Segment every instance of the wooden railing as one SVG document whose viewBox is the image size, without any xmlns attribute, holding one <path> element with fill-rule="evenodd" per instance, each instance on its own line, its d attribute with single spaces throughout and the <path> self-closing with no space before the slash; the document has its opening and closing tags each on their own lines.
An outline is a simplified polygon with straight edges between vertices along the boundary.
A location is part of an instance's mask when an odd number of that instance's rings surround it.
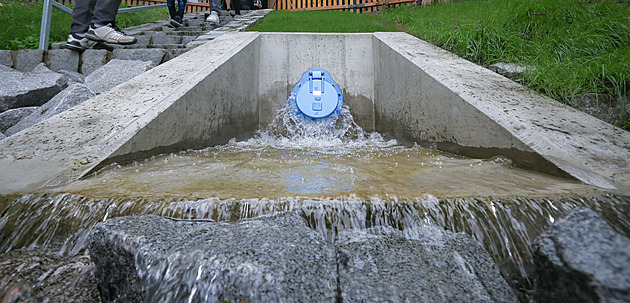
<svg viewBox="0 0 630 303">
<path fill-rule="evenodd" d="M 278 10 L 301 11 L 316 10 L 344 10 L 358 12 L 373 12 L 385 7 L 394 7 L 402 4 L 418 2 L 416 0 L 341 0 L 275 0 L 275 2 L 270 4 L 271 7 Z"/>
</svg>

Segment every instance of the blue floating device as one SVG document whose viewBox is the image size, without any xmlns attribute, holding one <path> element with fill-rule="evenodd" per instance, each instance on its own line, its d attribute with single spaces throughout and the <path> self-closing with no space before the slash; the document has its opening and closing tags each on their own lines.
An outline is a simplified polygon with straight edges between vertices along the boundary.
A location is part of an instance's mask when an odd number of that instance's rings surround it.
<svg viewBox="0 0 630 303">
<path fill-rule="evenodd" d="M 299 111 L 306 116 L 313 119 L 319 119 L 334 115 L 339 116 L 343 103 L 343 97 L 340 88 L 333 80 L 328 72 L 319 68 L 313 68 L 304 73 L 302 77 L 293 89 L 292 93 L 295 97 L 295 102 Z"/>
</svg>

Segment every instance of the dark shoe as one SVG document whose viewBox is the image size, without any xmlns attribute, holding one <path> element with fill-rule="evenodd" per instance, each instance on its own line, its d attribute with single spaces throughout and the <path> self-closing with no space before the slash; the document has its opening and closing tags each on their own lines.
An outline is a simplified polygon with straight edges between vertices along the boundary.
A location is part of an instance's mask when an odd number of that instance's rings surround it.
<svg viewBox="0 0 630 303">
<path fill-rule="evenodd" d="M 170 22 L 171 26 L 172 25 L 176 28 L 183 26 L 183 24 L 174 19 L 171 19 Z"/>
<path fill-rule="evenodd" d="M 87 38 L 86 37 L 80 38 L 82 37 L 75 37 L 74 35 L 70 34 L 67 41 L 65 45 L 65 48 L 71 50 L 76 51 L 81 53 L 87 49 L 92 48 L 98 43 Z"/>
</svg>

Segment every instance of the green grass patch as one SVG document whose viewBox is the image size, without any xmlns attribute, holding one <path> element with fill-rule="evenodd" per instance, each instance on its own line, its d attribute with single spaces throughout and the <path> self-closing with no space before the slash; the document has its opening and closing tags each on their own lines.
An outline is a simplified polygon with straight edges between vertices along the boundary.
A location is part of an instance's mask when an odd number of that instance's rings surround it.
<svg viewBox="0 0 630 303">
<path fill-rule="evenodd" d="M 284 11 L 273 11 L 264 18 L 249 29 L 250 31 L 271 32 L 311 32 L 334 33 L 351 33 L 366 32 L 389 31 L 404 31 L 399 25 L 378 15 L 365 13 L 360 14 L 344 11 L 300 11 L 296 12 Z"/>
<path fill-rule="evenodd" d="M 28 2 L 13 0 L 0 0 L 2 4 L 0 7 L 0 49 L 9 50 L 15 50 L 24 48 L 37 49 L 39 44 L 39 37 L 43 7 L 43 3 Z M 166 19 L 169 17 L 167 8 L 160 8 L 134 12 L 118 14 L 117 19 L 117 25 L 121 28 L 148 23 L 158 20 Z M 64 13 L 57 9 L 53 9 L 51 23 L 49 39 L 50 42 L 58 42 L 67 40 L 72 20 L 71 16 Z"/>
<path fill-rule="evenodd" d="M 630 5 L 624 1 L 556 0 L 480 0 L 447 3 L 420 8 L 402 7 L 384 12 L 384 17 L 405 25 L 409 33 L 450 51 L 473 62 L 486 66 L 500 62 L 513 62 L 536 68 L 524 75 L 522 80 L 525 85 L 560 101 L 571 104 L 575 96 L 590 93 L 605 94 L 613 96 L 620 100 L 629 95 L 630 63 Z"/>
</svg>

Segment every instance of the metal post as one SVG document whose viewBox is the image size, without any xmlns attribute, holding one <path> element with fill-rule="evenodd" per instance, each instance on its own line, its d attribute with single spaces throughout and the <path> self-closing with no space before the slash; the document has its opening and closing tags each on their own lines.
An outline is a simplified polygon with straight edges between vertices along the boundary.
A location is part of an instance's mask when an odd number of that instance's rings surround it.
<svg viewBox="0 0 630 303">
<path fill-rule="evenodd" d="M 39 49 L 43 50 L 47 50 L 48 46 L 49 38 L 49 34 L 51 22 L 52 12 L 52 0 L 44 0 L 41 25 L 40 32 L 39 45 Z"/>
</svg>

